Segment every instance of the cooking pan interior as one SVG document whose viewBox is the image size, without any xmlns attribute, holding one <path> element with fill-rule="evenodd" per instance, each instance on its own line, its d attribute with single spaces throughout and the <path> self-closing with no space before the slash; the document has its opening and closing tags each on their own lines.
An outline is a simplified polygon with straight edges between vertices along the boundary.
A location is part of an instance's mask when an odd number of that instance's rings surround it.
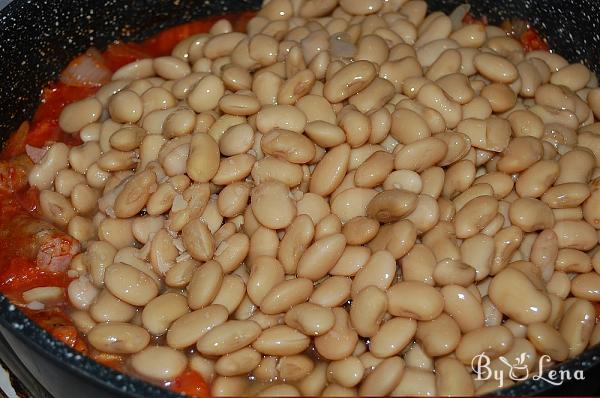
<svg viewBox="0 0 600 398">
<path fill-rule="evenodd" d="M 60 70 L 76 55 L 91 46 L 102 48 L 116 39 L 132 41 L 143 39 L 167 27 L 209 15 L 232 13 L 260 7 L 260 0 L 212 1 L 175 0 L 169 1 L 127 0 L 33 1 L 15 0 L 0 12 L 0 52 L 2 77 L 0 81 L 0 141 L 4 140 L 21 122 L 30 118 L 39 101 L 41 89 L 46 83 L 56 78 Z M 520 0 L 508 1 L 486 0 L 470 0 L 474 15 L 486 15 L 493 24 L 505 18 L 520 17 L 527 19 L 547 37 L 552 48 L 572 61 L 583 60 L 593 71 L 600 72 L 600 37 L 599 33 L 600 9 L 596 0 Z M 113 396 L 145 397 L 176 396 L 112 371 L 78 355 L 53 339 L 27 319 L 0 294 L 0 325 L 8 333 L 7 337 L 35 375 L 44 379 L 47 388 L 52 391 L 51 384 L 61 377 L 52 371 L 44 377 L 45 370 L 33 358 L 41 358 L 98 387 L 111 389 Z M 500 391 L 501 394 L 521 395 L 547 392 L 552 385 L 541 381 L 530 380 L 513 387 Z M 600 349 L 596 347 L 570 362 L 561 365 L 561 369 L 588 369 L 600 362 Z M 433 10 L 442 10 L 449 12 L 464 0 L 432 0 L 428 2 Z M 553 389 L 553 393 L 576 394 L 572 383 L 570 391 Z M 594 377 L 591 373 L 586 378 L 593 383 Z M 578 383 L 578 388 L 585 388 L 585 383 Z M 591 389 L 579 391 L 590 394 Z"/>
</svg>

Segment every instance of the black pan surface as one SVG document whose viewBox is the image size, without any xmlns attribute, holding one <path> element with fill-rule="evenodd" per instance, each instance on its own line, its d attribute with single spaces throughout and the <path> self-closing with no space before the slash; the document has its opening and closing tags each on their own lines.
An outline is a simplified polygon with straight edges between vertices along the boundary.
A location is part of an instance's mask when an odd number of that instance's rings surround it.
<svg viewBox="0 0 600 398">
<path fill-rule="evenodd" d="M 0 12 L 0 141 L 4 140 L 21 122 L 30 118 L 39 101 L 41 89 L 46 83 L 56 78 L 58 74 L 74 56 L 91 46 L 102 48 L 116 39 L 129 40 L 141 40 L 167 27 L 205 16 L 236 12 L 260 7 L 260 0 L 195 0 L 102 0 L 62 0 L 15 0 Z M 0 294 L 0 331 L 32 375 L 53 395 L 60 398 L 81 397 L 176 397 L 180 396 L 116 372 L 80 355 L 51 337 L 27 318 Z M 474 14 L 488 16 L 493 23 L 512 17 L 526 18 L 547 37 L 551 47 L 572 61 L 582 60 L 596 72 L 600 72 L 600 3 L 596 0 L 470 0 Z M 599 378 L 600 347 L 596 346 L 558 368 L 571 370 L 584 369 L 586 380 L 566 382 L 558 387 L 542 380 L 530 380 L 494 393 L 500 395 L 599 395 Z M 465 1 L 455 0 L 430 0 L 431 9 L 448 11 Z"/>
</svg>

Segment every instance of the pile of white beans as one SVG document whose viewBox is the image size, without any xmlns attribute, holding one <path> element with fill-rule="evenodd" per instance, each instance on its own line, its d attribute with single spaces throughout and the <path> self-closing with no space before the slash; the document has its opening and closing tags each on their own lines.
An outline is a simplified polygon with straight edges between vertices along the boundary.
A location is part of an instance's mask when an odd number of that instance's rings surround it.
<svg viewBox="0 0 600 398">
<path fill-rule="evenodd" d="M 528 369 L 537 369 L 538 359 L 545 353 L 556 363 L 572 358 L 600 340 L 594 303 L 600 300 L 600 188 L 600 90 L 595 75 L 583 64 L 570 64 L 558 54 L 540 51 L 524 53 L 520 43 L 496 27 L 458 23 L 439 11 L 428 14 L 424 0 L 271 0 L 248 24 L 247 33 L 234 32 L 226 19 L 216 23 L 208 34 L 197 34 L 178 43 L 171 56 L 140 60 L 123 67 L 93 96 L 65 107 L 59 125 L 66 132 L 80 135 L 84 143 L 76 148 L 53 142 L 29 176 L 30 184 L 39 188 L 43 216 L 83 243 L 84 251 L 73 259 L 69 273 L 77 278 L 68 287 L 73 322 L 88 338 L 96 356 L 126 355 L 130 371 L 150 381 L 172 380 L 188 367 L 202 374 L 215 395 L 472 395 L 493 391 L 501 382 L 476 380 L 470 361 L 481 352 L 491 357 L 491 368 L 508 370 L 498 356 L 514 361 L 523 354 Z M 52 287 L 28 293 L 28 300 L 50 300 L 63 292 Z"/>
</svg>

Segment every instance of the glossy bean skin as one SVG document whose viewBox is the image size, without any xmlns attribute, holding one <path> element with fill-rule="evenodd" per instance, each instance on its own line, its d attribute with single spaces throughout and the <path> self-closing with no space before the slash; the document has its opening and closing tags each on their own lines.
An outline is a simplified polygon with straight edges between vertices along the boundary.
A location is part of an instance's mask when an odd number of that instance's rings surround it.
<svg viewBox="0 0 600 398">
<path fill-rule="evenodd" d="M 148 333 L 142 328 L 126 323 L 102 323 L 96 325 L 90 330 L 88 335 L 91 343 L 94 347 L 105 352 L 121 354 L 139 352 L 148 345 L 150 337 Z"/>
<path fill-rule="evenodd" d="M 512 318 L 526 324 L 533 322 L 546 320 L 549 315 L 550 309 L 550 302 L 544 294 L 536 290 L 533 285 L 524 274 L 513 269 L 505 269 L 494 278 L 490 286 L 490 297 L 495 304 L 505 313 L 510 313 Z M 524 295 L 532 295 L 527 301 L 523 300 Z M 528 302 L 526 306 L 520 307 L 519 303 Z"/>
<path fill-rule="evenodd" d="M 409 317 L 419 320 L 431 320 L 439 316 L 443 309 L 443 302 L 442 295 L 431 287 L 421 282 L 405 281 L 392 286 L 388 291 L 388 310 L 392 315 Z M 416 296 L 421 298 L 415 301 Z"/>
<path fill-rule="evenodd" d="M 185 370 L 188 361 L 184 354 L 171 348 L 159 346 L 152 346 L 136 354 L 132 358 L 132 367 L 139 373 L 148 378 L 156 380 L 170 380 L 174 379 L 181 374 Z"/>
</svg>

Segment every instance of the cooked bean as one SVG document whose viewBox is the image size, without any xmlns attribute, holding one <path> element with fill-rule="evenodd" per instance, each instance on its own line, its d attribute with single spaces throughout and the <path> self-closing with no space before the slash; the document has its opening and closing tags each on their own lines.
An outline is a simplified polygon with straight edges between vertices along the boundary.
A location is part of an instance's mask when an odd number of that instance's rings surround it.
<svg viewBox="0 0 600 398">
<path fill-rule="evenodd" d="M 408 191 L 417 194 L 421 193 L 423 186 L 423 181 L 422 176 L 415 172 L 410 170 L 396 170 L 389 174 L 384 181 L 383 186 L 385 190 L 398 189 Z"/>
<path fill-rule="evenodd" d="M 552 208 L 570 208 L 579 206 L 590 196 L 590 190 L 587 185 L 579 183 L 567 183 L 555 186 L 549 189 L 543 194 L 541 199 Z"/>
<path fill-rule="evenodd" d="M 102 103 L 97 99 L 93 97 L 91 97 L 69 104 L 63 109 L 59 117 L 59 125 L 62 130 L 71 134 L 79 132 L 84 127 L 99 120 L 102 113 Z"/>
<path fill-rule="evenodd" d="M 394 285 L 387 291 L 388 301 L 388 312 L 393 315 L 413 318 L 417 320 L 431 320 L 439 316 L 443 310 L 444 304 L 442 296 L 436 289 L 424 283 L 415 281 L 403 281 Z"/>
<path fill-rule="evenodd" d="M 461 331 L 457 323 L 453 318 L 443 312 L 440 316 L 430 321 L 422 321 L 418 322 L 417 331 L 415 335 L 416 339 L 421 342 L 426 353 L 432 357 L 442 356 L 454 351 L 458 345 L 461 337 Z"/>
<path fill-rule="evenodd" d="M 445 157 L 448 149 L 446 144 L 441 140 L 434 137 L 427 137 L 408 144 L 398 151 L 395 156 L 394 166 L 396 170 L 411 170 L 419 173 L 430 167 L 435 165 Z"/>
<path fill-rule="evenodd" d="M 215 250 L 215 245 L 214 238 L 205 222 L 199 218 L 198 218 L 187 223 L 182 230 L 182 240 L 185 247 L 193 258 L 199 261 L 207 261 L 211 259 Z"/>
<path fill-rule="evenodd" d="M 251 200 L 251 204 L 253 212 L 259 222 L 268 228 L 277 229 L 285 228 L 290 225 L 296 215 L 296 209 L 293 202 L 289 196 L 289 188 L 280 182 L 274 181 L 268 181 L 260 184 L 252 190 Z"/>
<path fill-rule="evenodd" d="M 376 236 L 380 226 L 379 222 L 367 217 L 356 217 L 344 224 L 342 228 L 342 232 L 346 238 L 348 245 L 359 245 L 367 243 Z"/>
<path fill-rule="evenodd" d="M 284 320 L 287 325 L 296 329 L 308 336 L 317 336 L 325 334 L 334 326 L 335 318 L 331 309 L 311 303 L 301 303 L 291 308 L 286 314 Z"/>
<path fill-rule="evenodd" d="M 361 396 L 384 396 L 389 394 L 399 383 L 404 374 L 405 364 L 401 357 L 394 356 L 385 359 L 375 367 L 373 371 L 367 375 L 360 387 L 359 392 Z"/>
<path fill-rule="evenodd" d="M 373 254 L 367 263 L 355 276 L 352 282 L 352 295 L 354 296 L 360 292 L 363 289 L 369 286 L 374 286 L 386 291 L 391 286 L 396 270 L 395 260 L 391 253 L 385 250 L 381 250 Z"/>
<path fill-rule="evenodd" d="M 501 152 L 508 146 L 511 133 L 510 125 L 507 120 L 491 117 L 485 120 L 465 119 L 459 123 L 456 130 L 461 133 L 466 134 L 471 140 L 472 146 L 478 148 L 497 152 Z"/>
<path fill-rule="evenodd" d="M 411 341 L 417 329 L 417 323 L 415 320 L 401 317 L 395 317 L 382 324 L 382 325 L 375 335 L 371 338 L 369 348 L 370 352 L 376 356 L 382 358 L 387 358 L 397 354 L 405 348 Z"/>
<path fill-rule="evenodd" d="M 46 190 L 40 191 L 40 206 L 43 217 L 48 220 L 57 225 L 65 227 L 68 225 L 71 220 L 76 214 L 69 200 L 57 192 Z"/>
<path fill-rule="evenodd" d="M 249 280 L 247 282 L 247 290 L 249 296 L 255 304 L 260 306 L 263 300 L 272 288 L 284 281 L 284 269 L 280 262 L 273 258 L 265 256 L 260 256 L 252 261 L 252 267 Z"/>
<path fill-rule="evenodd" d="M 106 287 L 118 298 L 130 304 L 138 306 L 143 306 L 149 303 L 158 293 L 158 288 L 155 282 L 148 275 L 132 266 L 120 263 L 116 263 L 106 268 L 104 279 Z"/>
<path fill-rule="evenodd" d="M 351 278 L 340 276 L 333 276 L 326 279 L 318 285 L 316 287 L 308 302 L 331 308 L 338 306 L 347 301 L 350 295 L 352 280 Z"/>
<path fill-rule="evenodd" d="M 244 281 L 241 276 L 231 274 L 224 277 L 219 291 L 212 304 L 216 304 L 223 305 L 232 314 L 239 306 L 245 296 L 246 288 Z"/>
<path fill-rule="evenodd" d="M 315 240 L 320 240 L 336 234 L 341 232 L 342 227 L 341 222 L 338 217 L 334 214 L 329 214 L 322 218 L 317 224 L 315 228 Z M 322 204 L 321 209 L 317 209 L 323 211 L 323 214 L 318 214 L 319 218 L 323 215 L 326 214 L 325 210 L 327 209 L 326 202 L 321 202 Z M 298 205 L 310 196 L 308 195 L 313 196 L 310 194 L 305 194 L 302 201 L 298 202 Z M 318 197 L 320 202 L 321 200 L 321 197 L 315 195 L 315 197 Z"/>
<path fill-rule="evenodd" d="M 371 251 L 368 247 L 347 245 L 338 261 L 335 265 L 329 272 L 330 275 L 352 276 L 356 274 L 359 270 L 365 266 L 371 255 Z"/>
<path fill-rule="evenodd" d="M 240 124 L 231 127 L 225 131 L 218 142 L 221 153 L 226 156 L 230 156 L 247 152 L 251 148 L 254 143 L 254 132 L 252 128 L 249 124 Z"/>
<path fill-rule="evenodd" d="M 88 336 L 91 345 L 95 348 L 104 352 L 118 354 L 131 354 L 136 353 L 144 349 L 148 344 L 150 340 L 150 336 L 146 330 L 138 326 L 126 323 L 114 322 L 102 323 L 96 325 L 89 331 Z"/>
<path fill-rule="evenodd" d="M 198 351 L 206 355 L 224 355 L 238 350 L 251 344 L 256 340 L 262 330 L 259 325 L 252 321 L 246 321 L 230 320 L 216 326 L 211 329 L 198 340 L 197 345 Z"/>
<path fill-rule="evenodd" d="M 279 181 L 290 187 L 295 187 L 302 183 L 304 175 L 302 166 L 297 164 L 291 163 L 286 160 L 268 156 L 266 156 L 254 164 L 251 173 L 255 183 L 259 184 L 264 181 L 275 180 Z"/>
<path fill-rule="evenodd" d="M 590 272 L 592 269 L 592 260 L 589 255 L 581 251 L 567 248 L 558 250 L 555 262 L 555 267 L 556 271 L 584 273 Z"/>
<path fill-rule="evenodd" d="M 258 396 L 271 396 L 275 397 L 286 396 L 294 397 L 299 395 L 299 392 L 296 387 L 288 384 L 278 384 L 269 387 L 259 393 Z"/>
<path fill-rule="evenodd" d="M 548 299 L 542 292 L 538 291 L 526 275 L 521 272 L 511 268 L 507 268 L 495 276 L 492 280 L 489 290 L 490 299 L 499 310 L 513 319 L 521 323 L 526 324 L 543 321 L 547 319 L 550 313 L 550 303 Z"/>
<path fill-rule="evenodd" d="M 569 356 L 569 348 L 566 342 L 557 330 L 546 323 L 539 322 L 541 323 L 534 323 L 527 326 L 527 336 L 528 338 L 539 352 L 550 356 L 552 360 L 563 361 Z"/>
<path fill-rule="evenodd" d="M 191 179 L 197 182 L 208 182 L 216 175 L 219 168 L 220 154 L 218 145 L 210 135 L 201 133 L 194 135 L 190 143 L 190 152 L 187 159 L 186 170 Z"/>
<path fill-rule="evenodd" d="M 452 259 L 445 259 L 437 264 L 433 272 L 433 277 L 437 285 L 443 286 L 453 284 L 464 286 L 468 286 L 475 281 L 476 273 L 475 269 L 468 265 Z"/>
<path fill-rule="evenodd" d="M 318 145 L 325 148 L 335 147 L 345 142 L 346 138 L 344 131 L 340 127 L 322 120 L 317 120 L 309 122 L 306 126 L 305 132 L 308 137 Z"/>
<path fill-rule="evenodd" d="M 135 123 L 142 117 L 143 109 L 143 104 L 142 100 L 138 94 L 131 90 L 130 89 L 120 91 L 114 95 L 113 95 L 108 104 L 108 109 L 113 120 L 120 123 Z"/>
<path fill-rule="evenodd" d="M 360 360 L 356 357 L 350 357 L 345 359 L 331 362 L 328 367 L 328 379 L 344 387 L 348 387 L 348 388 L 356 386 L 362 380 L 365 370 Z"/>
<path fill-rule="evenodd" d="M 242 349 L 221 357 L 215 362 L 215 370 L 219 375 L 226 376 L 237 376 L 245 374 L 251 371 L 259 364 L 262 357 L 258 352 L 248 347 Z"/>
<path fill-rule="evenodd" d="M 470 375 L 461 362 L 453 358 L 441 358 L 435 361 L 436 385 L 436 392 L 441 395 L 460 395 L 469 396 L 474 394 L 474 385 Z"/>
<path fill-rule="evenodd" d="M 510 205 L 509 216 L 512 224 L 517 226 L 525 232 L 533 232 L 538 230 L 551 229 L 554 225 L 554 216 L 550 207 L 543 202 L 539 200 L 531 198 L 519 198 Z"/>
<path fill-rule="evenodd" d="M 309 139 L 302 135 L 292 132 L 284 130 L 273 130 L 264 135 L 261 140 L 261 146 L 263 153 L 282 158 L 290 162 L 301 164 L 307 163 L 313 159 L 315 155 L 315 146 Z"/>
<path fill-rule="evenodd" d="M 242 262 L 247 257 L 249 249 L 250 242 L 246 234 L 240 233 L 235 233 L 219 244 L 214 253 L 214 260 L 218 262 L 222 267 L 224 272 L 227 273 L 234 271 Z"/>
<path fill-rule="evenodd" d="M 315 281 L 320 279 L 328 273 L 339 259 L 346 244 L 346 240 L 344 235 L 338 233 L 318 240 L 309 247 L 300 258 L 297 267 L 297 276 L 307 278 Z"/>
<path fill-rule="evenodd" d="M 361 91 L 349 98 L 348 103 L 358 108 L 356 109 L 366 115 L 371 115 L 382 108 L 394 95 L 395 91 L 394 85 L 386 79 L 376 77 L 370 84 Z M 376 35 L 368 35 L 361 38 L 358 49 L 359 53 L 356 55 L 357 59 L 364 58 L 372 58 L 383 57 L 387 58 L 387 45 L 383 39 Z M 365 47 L 370 50 L 364 55 L 360 53 Z"/>
<path fill-rule="evenodd" d="M 304 278 L 292 278 L 284 281 L 277 285 L 268 292 L 261 303 L 260 309 L 267 314 L 276 314 L 284 312 L 295 305 L 307 301 L 313 292 L 313 285 L 311 280 Z"/>
<path fill-rule="evenodd" d="M 553 229 L 558 239 L 558 244 L 559 248 L 570 248 L 580 250 L 591 250 L 597 243 L 598 238 L 594 229 L 591 225 L 583 221 L 572 221 L 568 220 L 566 221 L 560 221 L 555 224 Z"/>
<path fill-rule="evenodd" d="M 279 371 L 279 376 L 283 381 L 297 382 L 302 380 L 313 373 L 316 367 L 312 359 L 305 355 L 289 355 L 281 358 L 277 366 L 277 370 Z M 304 385 L 305 389 L 310 386 Z M 302 384 L 311 384 L 306 382 Z M 301 389 L 303 387 L 297 386 Z"/>
<path fill-rule="evenodd" d="M 474 64 L 478 71 L 485 77 L 493 81 L 503 83 L 510 83 L 516 80 L 519 76 L 516 67 L 506 59 L 500 56 L 487 53 L 481 53 L 475 57 Z"/>
<path fill-rule="evenodd" d="M 291 105 L 278 105 L 270 107 L 265 107 L 258 112 L 256 119 L 256 126 L 261 133 L 265 134 L 277 128 L 299 133 L 303 133 L 307 121 L 306 116 L 302 111 Z"/>
<path fill-rule="evenodd" d="M 593 272 L 577 275 L 571 282 L 571 290 L 572 294 L 576 297 L 594 302 L 600 301 L 600 275 Z"/>
<path fill-rule="evenodd" d="M 299 215 L 286 230 L 286 233 L 282 239 L 278 250 L 277 257 L 281 262 L 287 274 L 292 274 L 296 272 L 298 262 L 300 258 L 313 239 L 314 235 L 314 226 L 311 219 L 308 215 Z"/>
<path fill-rule="evenodd" d="M 176 378 L 183 373 L 188 363 L 186 356 L 181 352 L 171 348 L 162 346 L 155 346 L 147 348 L 140 352 L 133 355 L 131 359 L 131 366 L 136 372 L 145 377 L 159 381 L 171 380 Z"/>
<path fill-rule="evenodd" d="M 360 291 L 354 298 L 350 310 L 350 320 L 354 328 L 361 337 L 371 337 L 376 334 L 387 310 L 388 304 L 388 299 L 385 293 L 375 286 L 369 286 Z"/>
<path fill-rule="evenodd" d="M 579 355 L 587 347 L 594 325 L 594 307 L 589 301 L 576 299 L 572 305 L 566 310 L 559 324 L 559 332 L 565 340 L 569 348 L 569 359 Z"/>
<path fill-rule="evenodd" d="M 225 92 L 225 89 L 223 81 L 215 75 L 210 74 L 201 78 L 199 81 L 189 93 L 187 97 L 187 101 L 191 108 L 198 113 L 209 111 L 217 107 L 219 101 L 223 96 Z"/>
<path fill-rule="evenodd" d="M 348 170 L 348 164 L 350 157 L 350 146 L 347 144 L 342 144 L 328 151 L 323 158 L 314 169 L 310 183 L 309 190 L 324 197 L 330 195 L 341 183 Z"/>
<path fill-rule="evenodd" d="M 194 271 L 190 281 L 187 287 L 188 295 L 188 303 L 191 309 L 197 309 L 202 308 L 211 303 L 219 292 L 223 279 L 223 270 L 221 266 L 217 261 L 212 260 L 205 263 Z"/>
<path fill-rule="evenodd" d="M 340 70 L 330 79 L 326 83 L 324 89 L 324 95 L 329 102 L 334 103 L 339 103 L 360 91 L 369 85 L 376 78 L 376 70 L 374 66 L 371 62 L 362 60 L 351 63 Z"/>
<path fill-rule="evenodd" d="M 590 78 L 590 71 L 584 64 L 572 64 L 561 68 L 558 72 L 553 73 L 550 80 L 552 84 L 565 86 L 574 91 L 579 90 L 586 86 Z"/>
<path fill-rule="evenodd" d="M 391 393 L 390 395 L 395 396 L 431 396 L 436 395 L 435 375 L 431 371 L 406 366 L 408 367 L 404 368 L 404 374 L 396 387 Z"/>
<path fill-rule="evenodd" d="M 340 360 L 348 357 L 354 350 L 358 341 L 358 335 L 351 326 L 347 312 L 341 308 L 334 308 L 333 311 L 335 318 L 335 323 L 332 329 L 328 332 L 314 339 L 314 345 L 320 355 L 325 358 L 331 360 Z"/>
<path fill-rule="evenodd" d="M 494 251 L 494 243 L 493 239 L 483 234 L 478 234 L 468 239 L 465 239 L 460 247 L 461 257 L 462 261 L 475 269 L 477 281 L 481 280 L 488 276 L 491 270 L 491 263 L 493 259 Z"/>
<path fill-rule="evenodd" d="M 491 358 L 495 358 L 505 353 L 511 348 L 514 338 L 508 329 L 503 326 L 490 326 L 473 330 L 463 335 L 459 344 L 456 349 L 457 358 L 464 364 L 468 365 L 478 354 L 484 354 Z"/>
<path fill-rule="evenodd" d="M 463 332 L 468 332 L 484 326 L 484 316 L 482 304 L 475 295 L 466 288 L 456 285 L 446 285 L 440 291 L 444 300 L 444 311 L 454 319 Z"/>
<path fill-rule="evenodd" d="M 161 335 L 166 333 L 172 323 L 188 312 L 188 307 L 186 298 L 180 294 L 174 293 L 166 293 L 157 297 L 148 303 L 142 313 L 142 321 L 145 328 L 154 335 Z"/>
<path fill-rule="evenodd" d="M 166 341 L 168 345 L 174 348 L 182 349 L 190 346 L 197 342 L 199 339 L 216 326 L 224 323 L 227 319 L 229 314 L 226 308 L 220 305 L 211 305 L 209 306 L 186 314 L 174 321 L 167 332 Z"/>
<path fill-rule="evenodd" d="M 412 192 L 394 189 L 394 190 L 383 191 L 372 198 L 367 207 L 367 216 L 382 222 L 387 223 L 396 221 L 413 211 L 417 205 L 417 196 Z"/>
<path fill-rule="evenodd" d="M 136 312 L 136 308 L 133 306 L 113 296 L 107 289 L 101 290 L 96 299 L 91 305 L 89 309 L 90 314 L 93 320 L 97 322 L 129 322 L 134 316 Z"/>
<path fill-rule="evenodd" d="M 382 184 L 386 178 L 392 171 L 394 167 L 394 159 L 392 155 L 386 152 L 378 151 L 372 155 L 362 164 L 358 168 L 355 173 L 354 180 L 357 187 L 363 187 L 372 188 Z"/>
<path fill-rule="evenodd" d="M 427 246 L 420 244 L 415 244 L 413 247 L 405 256 L 401 261 L 403 279 L 406 281 L 419 281 L 430 285 L 434 285 L 433 276 L 433 271 L 436 264 L 436 259 L 432 251 Z"/>
<path fill-rule="evenodd" d="M 132 217 L 140 212 L 145 206 L 150 196 L 157 189 L 156 180 L 156 175 L 152 170 L 147 170 L 138 174 L 129 180 L 117 197 L 114 204 L 114 209 L 116 217 L 125 218 Z"/>
<path fill-rule="evenodd" d="M 343 191 L 332 200 L 331 205 L 331 211 L 344 223 L 356 217 L 365 216 L 367 215 L 367 208 L 372 199 L 378 194 L 376 190 L 364 188 L 351 188 Z"/>
<path fill-rule="evenodd" d="M 308 346 L 310 342 L 309 338 L 295 329 L 285 325 L 280 325 L 264 330 L 252 344 L 255 349 L 265 355 L 274 355 L 281 356 L 298 354 L 304 351 Z"/>
<path fill-rule="evenodd" d="M 478 233 L 496 216 L 498 208 L 498 201 L 492 197 L 488 196 L 481 196 L 471 200 L 462 207 L 457 213 L 454 220 L 454 224 L 456 229 L 456 236 L 459 238 L 468 238 Z"/>
</svg>

